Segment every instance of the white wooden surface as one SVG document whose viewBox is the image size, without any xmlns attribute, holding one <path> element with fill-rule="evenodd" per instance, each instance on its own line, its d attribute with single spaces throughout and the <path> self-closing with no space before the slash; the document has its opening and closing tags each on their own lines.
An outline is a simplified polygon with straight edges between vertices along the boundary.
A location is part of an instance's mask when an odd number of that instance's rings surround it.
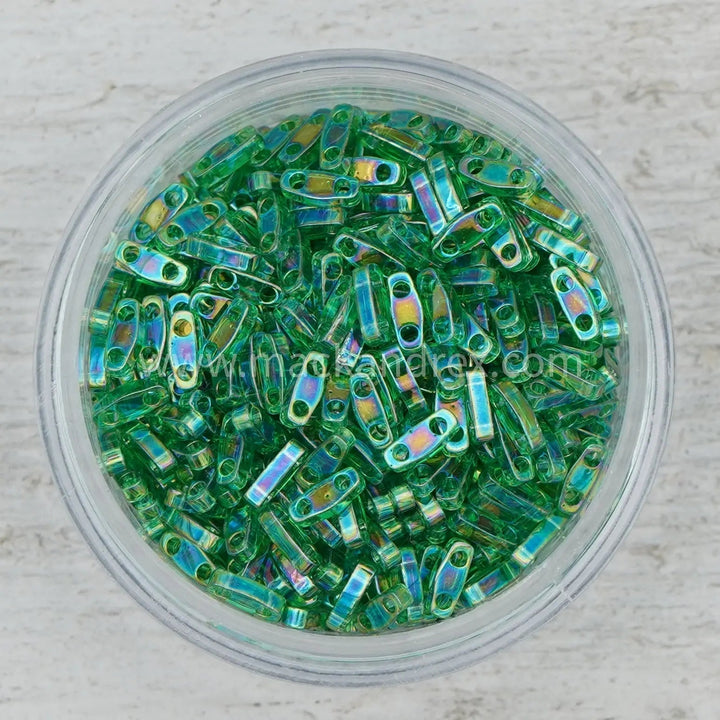
<svg viewBox="0 0 720 720">
<path fill-rule="evenodd" d="M 431 3 L 421 0 L 287 1 L 84 0 L 8 1 L 0 3 L 0 514 L 0 718 L 246 718 L 340 720 L 373 718 L 539 720 L 711 720 L 720 717 L 720 483 L 717 476 L 720 457 L 720 134 L 720 5 L 712 0 L 576 2 L 572 0 L 468 0 Z M 673 308 L 678 354 L 676 412 L 663 470 L 634 530 L 607 569 L 585 594 L 544 629 L 497 657 L 464 672 L 425 683 L 372 691 L 316 689 L 270 680 L 221 662 L 179 638 L 134 604 L 96 562 L 64 510 L 41 449 L 34 406 L 31 357 L 39 293 L 63 227 L 91 179 L 125 138 L 163 105 L 207 78 L 248 62 L 291 51 L 343 45 L 403 49 L 441 56 L 489 73 L 523 91 L 568 124 L 605 161 L 642 217 L 664 270 Z"/>
</svg>

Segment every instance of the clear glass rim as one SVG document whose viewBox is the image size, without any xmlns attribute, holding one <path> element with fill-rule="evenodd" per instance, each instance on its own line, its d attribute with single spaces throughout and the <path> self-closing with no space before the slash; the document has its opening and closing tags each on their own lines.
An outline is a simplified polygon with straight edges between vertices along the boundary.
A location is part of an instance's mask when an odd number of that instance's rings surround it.
<svg viewBox="0 0 720 720">
<path fill-rule="evenodd" d="M 413 54 L 370 50 L 330 50 L 282 56 L 247 66 L 211 80 L 178 99 L 140 128 L 102 171 L 70 220 L 52 265 L 40 311 L 36 343 L 35 374 L 42 435 L 54 475 L 69 511 L 85 538 L 107 569 L 136 600 L 164 623 L 202 647 L 239 664 L 288 679 L 327 684 L 362 685 L 416 679 L 462 667 L 488 655 L 546 622 L 589 583 L 607 562 L 631 526 L 652 483 L 660 461 L 670 419 L 674 365 L 669 308 L 659 269 L 642 227 L 615 182 L 589 150 L 570 131 L 534 103 L 490 77 L 438 59 Z M 301 663 L 276 654 L 272 648 L 231 638 L 199 617 L 167 601 L 155 588 L 142 581 L 130 559 L 104 533 L 91 507 L 78 489 L 67 439 L 62 431 L 62 379 L 57 372 L 68 284 L 75 257 L 108 193 L 130 165 L 167 130 L 230 87 L 268 82 L 278 77 L 336 67 L 411 72 L 457 87 L 467 93 L 493 94 L 512 106 L 528 124 L 538 120 L 571 155 L 574 164 L 605 193 L 606 198 L 620 218 L 634 273 L 644 279 L 640 291 L 644 307 L 648 362 L 644 415 L 646 420 L 639 432 L 634 455 L 646 459 L 641 471 L 637 468 L 630 472 L 621 496 L 598 535 L 549 593 L 540 594 L 510 618 L 511 622 L 499 631 L 433 647 L 433 651 L 418 656 L 398 654 L 341 662 L 334 658 L 310 658 Z"/>
</svg>

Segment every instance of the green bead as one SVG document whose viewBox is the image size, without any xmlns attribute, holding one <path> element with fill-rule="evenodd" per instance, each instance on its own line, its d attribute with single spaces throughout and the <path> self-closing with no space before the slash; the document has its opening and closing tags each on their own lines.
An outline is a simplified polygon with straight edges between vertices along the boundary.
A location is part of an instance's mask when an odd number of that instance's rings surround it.
<svg viewBox="0 0 720 720">
<path fill-rule="evenodd" d="M 506 563 L 491 571 L 476 581 L 468 582 L 463 592 L 463 596 L 467 603 L 472 607 L 486 600 L 499 592 L 509 585 L 517 576 L 517 571 L 510 565 Z"/>
<path fill-rule="evenodd" d="M 88 312 L 80 361 L 99 461 L 139 529 L 183 575 L 237 610 L 303 632 L 385 633 L 444 620 L 478 605 L 502 591 L 553 549 L 602 480 L 616 422 L 626 326 L 614 310 L 600 243 L 572 200 L 555 196 L 532 152 L 421 109 L 365 109 L 344 102 L 264 126 L 241 126 L 205 151 L 114 232 L 113 268 L 100 278 Z"/>
<path fill-rule="evenodd" d="M 224 538 L 226 550 L 229 556 L 236 557 L 248 561 L 256 557 L 266 551 L 269 543 L 267 536 L 261 530 L 256 520 L 247 507 L 241 507 L 226 519 L 224 525 Z"/>
<path fill-rule="evenodd" d="M 320 152 L 319 165 L 322 170 L 336 170 L 342 165 L 349 145 L 352 140 L 362 112 L 348 104 L 340 104 L 333 108 L 326 120 L 321 132 L 320 143 Z"/>
<path fill-rule="evenodd" d="M 190 189 L 181 184 L 175 183 L 168 187 L 142 209 L 130 232 L 130 239 L 139 243 L 148 242 L 156 232 L 182 210 L 191 200 L 192 194 Z"/>
<path fill-rule="evenodd" d="M 382 276 L 376 265 L 372 264 L 356 269 L 353 274 L 354 294 L 360 330 L 365 344 L 369 346 L 377 346 L 386 338 L 389 328 L 388 318 L 389 314 L 388 299 Z"/>
<path fill-rule="evenodd" d="M 180 212 L 173 217 L 171 222 L 159 228 L 156 236 L 159 245 L 165 250 L 171 251 L 179 246 L 187 238 L 203 232 L 212 226 L 216 221 L 227 213 L 227 206 L 225 202 L 216 198 L 212 198 L 200 203 L 185 205 Z M 175 285 L 176 277 L 164 277 L 165 281 Z"/>
<path fill-rule="evenodd" d="M 314 344 L 330 353 L 336 353 L 342 346 L 348 332 L 352 329 L 356 316 L 352 292 L 352 279 L 347 276 L 342 276 L 335 286 L 331 294 L 327 299 L 320 315 Z"/>
<path fill-rule="evenodd" d="M 513 435 L 513 439 L 524 447 L 528 447 L 531 452 L 537 452 L 544 446 L 545 441 L 535 413 L 518 386 L 507 380 L 503 380 L 489 387 L 495 410 L 495 415 L 505 430 Z"/>
<path fill-rule="evenodd" d="M 420 416 L 426 413 L 428 409 L 427 402 L 421 388 L 404 355 L 398 346 L 392 346 L 381 352 L 384 371 L 389 385 L 395 394 L 405 406 L 410 417 Z"/>
<path fill-rule="evenodd" d="M 359 563 L 351 573 L 346 584 L 335 602 L 327 622 L 328 629 L 340 630 L 348 620 L 367 589 L 375 573 L 373 569 Z"/>
<path fill-rule="evenodd" d="M 536 192 L 541 182 L 541 177 L 535 171 L 498 160 L 492 160 L 484 156 L 477 156 L 467 155 L 461 161 L 457 167 L 463 182 L 471 186 L 476 186 L 482 191 L 498 197 L 522 197 L 531 195 Z"/>
<path fill-rule="evenodd" d="M 385 450 L 383 458 L 388 467 L 395 471 L 400 471 L 429 458 L 440 451 L 447 442 L 457 427 L 457 418 L 447 410 L 442 409 L 433 413 L 420 423 L 412 427 Z"/>
<path fill-rule="evenodd" d="M 327 172 L 290 169 L 284 172 L 280 180 L 280 188 L 289 199 L 307 205 L 316 205 L 322 207 L 329 205 L 353 205 L 360 201 L 359 190 L 360 185 L 356 179 L 344 175 Z"/>
<path fill-rule="evenodd" d="M 289 511 L 290 519 L 299 524 L 304 524 L 338 514 L 363 490 L 364 482 L 353 468 L 339 471 L 326 479 L 309 488 L 290 505 Z"/>
<path fill-rule="evenodd" d="M 318 591 L 317 587 L 311 578 L 297 569 L 291 560 L 284 555 L 279 549 L 275 548 L 272 552 L 276 567 L 278 568 L 295 593 L 305 600 L 316 596 Z"/>
<path fill-rule="evenodd" d="M 401 561 L 399 550 L 397 546 L 386 534 L 381 528 L 374 528 L 369 531 L 369 544 L 370 554 L 374 561 L 379 564 L 382 569 L 386 571 L 398 565 Z"/>
<path fill-rule="evenodd" d="M 357 549 L 363 547 L 368 542 L 367 537 L 367 528 L 362 507 L 356 504 L 352 504 L 340 513 L 337 520 L 343 542 L 348 549 Z"/>
<path fill-rule="evenodd" d="M 278 124 L 260 133 L 263 140 L 263 147 L 256 152 L 252 159 L 253 165 L 257 167 L 265 167 L 272 159 L 284 146 L 293 132 L 303 121 L 303 116 L 295 114 L 288 117 Z"/>
<path fill-rule="evenodd" d="M 294 131 L 283 145 L 278 156 L 279 161 L 284 165 L 294 167 L 308 167 L 313 161 L 317 153 L 317 145 L 321 135 L 323 127 L 330 113 L 328 109 L 319 109 L 306 118 Z"/>
<path fill-rule="evenodd" d="M 526 198 L 514 200 L 514 204 L 526 215 L 540 224 L 556 230 L 563 236 L 572 238 L 578 231 L 582 222 L 581 218 L 569 209 L 565 207 L 544 188 Z"/>
<path fill-rule="evenodd" d="M 193 542 L 199 547 L 207 553 L 214 554 L 221 550 L 224 546 L 224 538 L 190 517 L 176 510 L 172 510 L 165 518 L 165 522 L 169 528 Z"/>
<path fill-rule="evenodd" d="M 164 552 L 180 570 L 198 583 L 207 584 L 215 568 L 212 562 L 198 546 L 192 542 L 172 533 L 165 533 L 160 540 Z"/>
<path fill-rule="evenodd" d="M 305 356 L 301 369 L 291 390 L 287 403 L 281 412 L 280 420 L 289 427 L 300 427 L 306 425 L 310 420 L 323 397 L 325 380 L 327 369 L 327 356 L 321 353 L 312 351 Z"/>
<path fill-rule="evenodd" d="M 374 120 L 385 123 L 389 126 L 398 128 L 406 131 L 413 135 L 430 142 L 436 141 L 438 134 L 438 130 L 432 116 L 413 110 L 398 109 L 382 113 L 373 117 Z"/>
<path fill-rule="evenodd" d="M 235 575 L 226 571 L 216 570 L 210 581 L 210 591 L 253 615 L 257 615 L 271 622 L 278 622 L 285 606 L 285 601 L 280 594 L 269 589 L 261 583 L 248 578 Z"/>
<path fill-rule="evenodd" d="M 417 281 L 418 288 L 425 310 L 425 318 L 427 318 L 434 341 L 441 346 L 449 344 L 454 345 L 464 340 L 464 330 L 459 302 L 448 286 L 434 269 L 427 269 L 418 274 Z"/>
<path fill-rule="evenodd" d="M 376 597 L 367 604 L 356 620 L 356 624 L 359 629 L 366 632 L 377 632 L 386 628 L 391 624 L 405 611 L 410 607 L 413 601 L 413 596 L 405 585 L 400 584 Z"/>
<path fill-rule="evenodd" d="M 354 373 L 350 382 L 350 395 L 356 421 L 370 444 L 378 450 L 388 446 L 392 441 L 392 431 L 391 424 L 380 396 L 380 392 L 370 375 L 363 373 Z"/>
<path fill-rule="evenodd" d="M 364 141 L 371 148 L 383 156 L 416 166 L 426 161 L 431 152 L 431 147 L 411 134 L 393 127 L 377 123 L 368 125 L 360 131 Z"/>
<path fill-rule="evenodd" d="M 411 351 L 420 347 L 423 342 L 423 309 L 411 276 L 406 272 L 396 272 L 387 278 L 388 288 L 391 300 L 391 308 L 392 320 L 398 344 L 403 351 Z"/>
<path fill-rule="evenodd" d="M 486 375 L 484 369 L 480 367 L 466 372 L 466 385 L 468 397 L 468 406 L 473 438 L 475 442 L 485 442 L 492 439 L 495 433 L 493 419 L 494 413 L 490 405 Z"/>
<path fill-rule="evenodd" d="M 309 572 L 318 562 L 317 554 L 307 535 L 297 527 L 292 527 L 292 532 L 288 529 L 289 523 L 283 512 L 266 511 L 259 516 L 260 524 L 269 539 L 288 559 L 299 572 L 304 573 Z"/>
<path fill-rule="evenodd" d="M 343 160 L 343 169 L 345 173 L 355 178 L 366 188 L 385 188 L 403 184 L 406 174 L 404 166 L 399 163 L 389 159 L 365 155 L 358 157 L 348 157 Z"/>
<path fill-rule="evenodd" d="M 270 333 L 258 332 L 250 336 L 249 347 L 249 371 L 252 387 L 262 408 L 272 415 L 279 415 L 282 411 L 286 391 L 287 373 L 285 356 L 281 349 L 284 343 L 284 339 Z"/>
<path fill-rule="evenodd" d="M 255 480 L 245 494 L 247 501 L 257 507 L 266 502 L 271 495 L 281 489 L 283 485 L 289 481 L 290 477 L 297 467 L 300 459 L 306 452 L 302 445 L 292 440 L 287 443 L 267 465 Z"/>
<path fill-rule="evenodd" d="M 145 426 L 141 424 L 136 424 L 124 430 L 124 437 L 127 452 L 132 454 L 139 464 L 146 468 L 160 486 L 165 487 L 177 463 L 177 459 L 163 443 Z"/>
<path fill-rule="evenodd" d="M 168 337 L 169 355 L 173 378 L 176 387 L 181 391 L 191 390 L 197 386 L 199 377 L 199 362 L 198 329 L 194 315 L 188 310 L 181 309 L 173 312 L 170 322 L 170 328 Z"/>
<path fill-rule="evenodd" d="M 219 361 L 236 355 L 242 348 L 255 328 L 258 317 L 258 311 L 256 307 L 247 303 L 243 297 L 237 297 L 229 303 L 216 320 L 212 330 L 202 347 L 202 355 L 201 362 L 204 367 L 211 367 Z"/>
<path fill-rule="evenodd" d="M 283 618 L 283 623 L 289 627 L 297 629 L 303 629 L 308 627 L 310 612 L 305 608 L 287 607 Z"/>
<path fill-rule="evenodd" d="M 355 438 L 352 432 L 346 428 L 342 428 L 335 434 L 331 435 L 311 453 L 296 474 L 295 478 L 299 487 L 306 490 L 323 479 L 333 475 L 339 468 L 348 452 L 355 443 Z"/>
<path fill-rule="evenodd" d="M 450 616 L 463 590 L 468 572 L 473 558 L 474 550 L 470 544 L 464 541 L 457 541 L 448 547 L 435 572 L 432 593 L 430 598 L 429 609 L 431 614 L 441 618 Z"/>
<path fill-rule="evenodd" d="M 565 479 L 561 492 L 559 503 L 560 510 L 566 513 L 575 513 L 587 496 L 598 476 L 601 468 L 603 449 L 601 445 L 593 443 L 585 448 L 576 462 L 570 469 Z"/>
<path fill-rule="evenodd" d="M 222 140 L 212 147 L 190 168 L 189 172 L 196 184 L 206 187 L 213 187 L 243 166 L 249 163 L 254 154 L 262 147 L 263 143 L 261 138 L 254 128 L 247 126 L 237 133 Z"/>
<path fill-rule="evenodd" d="M 215 235 L 210 240 L 198 235 L 187 239 L 180 247 L 180 253 L 188 258 L 192 258 L 209 265 L 218 266 L 241 271 L 253 271 L 259 262 L 259 257 L 257 253 L 246 250 L 244 246 L 240 248 L 228 247 L 226 238 L 222 240 L 223 244 L 213 242 Z"/>
<path fill-rule="evenodd" d="M 109 431 L 98 435 L 98 441 L 100 448 L 100 461 L 109 474 L 117 477 L 123 475 L 127 469 L 127 467 L 123 453 L 120 436 L 116 431 Z"/>
<path fill-rule="evenodd" d="M 562 518 L 554 516 L 541 521 L 533 531 L 514 551 L 512 557 L 513 561 L 518 564 L 524 566 L 529 564 L 535 560 L 541 551 L 552 539 L 557 533 L 562 523 Z"/>
</svg>

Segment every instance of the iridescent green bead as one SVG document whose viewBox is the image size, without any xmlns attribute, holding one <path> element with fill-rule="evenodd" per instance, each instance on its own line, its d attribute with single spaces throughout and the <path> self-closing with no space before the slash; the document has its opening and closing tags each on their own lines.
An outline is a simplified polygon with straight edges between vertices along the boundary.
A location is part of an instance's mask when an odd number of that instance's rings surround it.
<svg viewBox="0 0 720 720">
<path fill-rule="evenodd" d="M 386 628 L 396 620 L 405 611 L 410 607 L 413 601 L 413 596 L 405 585 L 400 584 L 376 597 L 367 604 L 356 620 L 356 627 L 365 632 L 377 632 Z"/>
<path fill-rule="evenodd" d="M 331 516 L 337 515 L 345 509 L 350 503 L 362 490 L 365 483 L 353 468 L 347 468 L 339 471 L 309 488 L 290 505 L 289 512 L 290 517 L 295 523 L 303 525 Z"/>
<path fill-rule="evenodd" d="M 210 591 L 253 615 L 257 615 L 272 622 L 279 621 L 285 605 L 285 601 L 282 596 L 266 587 L 262 583 L 224 571 L 216 570 L 210 579 Z"/>
<path fill-rule="evenodd" d="M 267 501 L 271 494 L 278 491 L 288 480 L 297 467 L 300 459 L 305 453 L 303 446 L 291 439 L 268 464 L 248 489 L 245 495 L 249 503 L 257 507 Z"/>
<path fill-rule="evenodd" d="M 458 541 L 448 547 L 444 556 L 441 560 L 435 573 L 432 592 L 429 605 L 429 611 L 437 617 L 449 617 L 452 613 L 455 606 L 463 590 L 474 552 L 473 548 L 468 542 Z"/>
<path fill-rule="evenodd" d="M 334 604 L 327 622 L 328 629 L 340 630 L 348 620 L 367 589 L 375 573 L 373 569 L 363 564 L 358 564 L 352 572 L 346 584 Z"/>
<path fill-rule="evenodd" d="M 247 507 L 242 507 L 232 513 L 225 521 L 223 531 L 226 552 L 230 556 L 246 560 L 250 560 L 262 554 L 268 549 L 269 540 L 266 534 L 262 532 L 257 520 Z"/>
<path fill-rule="evenodd" d="M 581 512 L 600 482 L 613 444 L 626 341 L 599 239 L 567 195 L 522 146 L 429 113 L 419 101 L 404 109 L 362 108 L 345 102 L 261 126 L 240 126 L 200 154 L 113 233 L 113 267 L 99 282 L 88 313 L 80 361 L 100 465 L 118 488 L 138 528 L 182 574 L 239 610 L 299 632 L 392 633 L 462 613 L 501 592 L 559 543 L 571 518 Z"/>
<path fill-rule="evenodd" d="M 165 553 L 182 572 L 199 583 L 207 584 L 215 568 L 212 562 L 202 550 L 192 542 L 172 533 L 165 533 L 161 539 L 161 545 Z"/>
</svg>

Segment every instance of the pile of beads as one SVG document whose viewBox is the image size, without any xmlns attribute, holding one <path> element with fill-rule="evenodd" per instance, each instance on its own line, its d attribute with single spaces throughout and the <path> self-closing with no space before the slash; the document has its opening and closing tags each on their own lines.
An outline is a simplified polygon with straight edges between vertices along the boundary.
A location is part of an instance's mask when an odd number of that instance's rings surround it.
<svg viewBox="0 0 720 720">
<path fill-rule="evenodd" d="M 83 374 L 92 405 L 90 421 L 103 468 L 117 483 L 147 538 L 183 572 L 209 592 L 260 618 L 298 628 L 326 631 L 377 632 L 437 621 L 485 601 L 519 577 L 586 501 L 607 459 L 618 381 L 615 347 L 623 332 L 596 271 L 600 263 L 579 217 L 551 194 L 539 173 L 494 138 L 448 120 L 402 109 L 380 112 L 342 105 L 290 117 L 272 127 L 245 127 L 218 143 L 145 206 L 114 248 L 115 263 L 90 311 Z"/>
</svg>

